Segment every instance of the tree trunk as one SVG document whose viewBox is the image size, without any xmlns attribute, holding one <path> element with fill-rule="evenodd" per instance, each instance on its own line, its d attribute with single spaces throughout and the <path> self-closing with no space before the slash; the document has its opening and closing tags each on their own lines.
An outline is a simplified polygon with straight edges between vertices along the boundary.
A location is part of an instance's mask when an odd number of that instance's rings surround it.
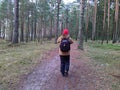
<svg viewBox="0 0 120 90">
<path fill-rule="evenodd" d="M 13 22 L 12 14 L 12 10 L 11 5 L 12 1 L 10 0 L 6 1 L 8 2 L 8 6 L 7 17 L 7 33 L 8 31 L 7 36 L 8 36 L 7 39 L 9 42 L 12 42 L 12 38 L 13 28 L 13 24 L 12 20 Z"/>
<path fill-rule="evenodd" d="M 80 17 L 79 28 L 78 41 L 78 48 L 82 50 L 83 50 L 83 33 L 84 29 L 83 31 L 84 27 L 84 14 L 85 4 L 85 0 L 80 0 Z"/>
<path fill-rule="evenodd" d="M 27 43 L 30 35 L 29 24 L 30 23 L 29 16 L 29 11 L 28 13 L 27 24 L 26 37 L 26 41 Z"/>
<path fill-rule="evenodd" d="M 12 17 L 10 23 L 9 29 L 10 27 L 9 32 L 9 41 L 12 42 L 13 32 L 13 30 L 14 26 L 13 28 L 14 25 Z"/>
<path fill-rule="evenodd" d="M 113 36 L 114 36 L 113 39 L 113 43 L 116 43 L 118 38 L 118 18 L 119 12 L 118 14 L 119 10 L 119 0 L 116 0 L 116 4 L 115 13 L 115 32 Z"/>
<path fill-rule="evenodd" d="M 95 5 L 94 10 L 94 20 L 93 27 L 92 36 L 92 40 L 95 40 L 96 28 L 96 20 L 97 8 L 97 0 L 94 0 Z"/>
<path fill-rule="evenodd" d="M 103 26 L 102 37 L 102 41 L 101 43 L 102 45 L 104 40 L 105 36 L 104 38 L 105 34 L 106 24 L 106 0 L 104 0 L 104 13 Z"/>
<path fill-rule="evenodd" d="M 11 34 L 10 39 L 12 43 L 13 31 L 14 26 L 13 28 L 14 24 L 11 19 L 11 29 L 10 34 L 11 32 L 10 36 Z"/>
<path fill-rule="evenodd" d="M 86 36 L 85 40 L 87 43 L 88 33 L 88 28 L 89 16 L 89 0 L 88 1 L 87 5 L 87 9 L 86 13 L 87 11 L 86 22 Z"/>
<path fill-rule="evenodd" d="M 79 30 L 79 14 L 78 14 L 78 11 L 76 15 L 76 38 L 75 39 L 77 40 L 78 38 L 77 37 L 78 32 L 80 32 L 78 31 Z M 78 32 L 77 31 L 78 31 Z"/>
<path fill-rule="evenodd" d="M 6 28 L 4 24 L 3 29 L 3 38 L 4 40 L 6 36 L 5 31 L 6 33 Z"/>
<path fill-rule="evenodd" d="M 119 16 L 118 19 L 118 41 L 120 44 L 120 14 L 118 16 Z M 119 14 L 120 12 L 120 11 L 119 9 Z"/>
<path fill-rule="evenodd" d="M 42 24 L 43 20 L 43 17 L 42 16 L 40 22 L 41 20 L 40 24 L 40 26 L 39 30 L 40 28 L 39 33 L 39 38 L 41 45 L 43 42 L 43 35 L 42 37 L 43 29 L 42 31 L 43 27 L 43 22 Z"/>
<path fill-rule="evenodd" d="M 51 19 L 50 23 L 51 23 L 50 27 L 49 36 L 49 40 L 53 39 L 52 38 L 52 32 L 53 22 L 52 17 L 51 15 Z"/>
<path fill-rule="evenodd" d="M 109 41 L 109 35 L 110 23 L 110 0 L 108 0 L 108 22 L 107 35 L 107 44 Z"/>
<path fill-rule="evenodd" d="M 41 25 L 40 21 L 41 23 L 41 18 L 39 18 L 37 25 L 38 30 L 37 31 L 37 41 L 40 42 L 40 31 Z"/>
<path fill-rule="evenodd" d="M 19 0 L 14 0 L 15 6 L 15 11 L 14 9 L 15 14 L 14 18 L 15 16 L 14 25 L 13 38 L 12 44 L 13 43 L 14 44 L 19 42 L 18 38 L 19 32 Z"/>
<path fill-rule="evenodd" d="M 57 11 L 57 16 L 56 27 L 55 40 L 55 44 L 57 44 L 58 35 L 59 27 L 59 9 L 61 1 L 62 0 L 58 0 Z"/>
<path fill-rule="evenodd" d="M 34 26 L 33 22 L 34 24 L 33 20 L 34 22 L 33 17 L 33 12 L 32 10 L 31 22 L 31 41 L 33 41 L 33 36 L 34 32 L 33 34 L 34 30 L 32 29 L 34 29 L 33 24 Z"/>
<path fill-rule="evenodd" d="M 37 18 L 35 13 L 35 21 L 34 21 L 34 41 L 36 40 L 36 24 L 37 24 Z M 35 12 L 36 13 L 36 12 Z"/>
<path fill-rule="evenodd" d="M 24 18 L 23 17 L 25 16 L 22 16 L 21 19 L 21 27 L 20 40 L 22 42 L 24 42 Z"/>
<path fill-rule="evenodd" d="M 38 26 L 39 30 L 38 31 L 38 35 L 37 39 L 39 43 L 40 42 L 41 45 L 43 41 L 42 40 L 42 34 L 43 22 L 42 24 L 43 20 L 43 16 L 42 15 L 39 19 Z"/>
<path fill-rule="evenodd" d="M 0 38 L 2 38 L 1 33 L 2 35 L 1 26 L 1 20 L 0 23 Z"/>
<path fill-rule="evenodd" d="M 64 28 L 68 28 L 68 9 L 66 9 L 66 27 Z"/>
<path fill-rule="evenodd" d="M 43 28 L 44 32 L 43 30 L 43 38 L 46 38 L 46 29 L 47 25 L 46 27 L 46 21 L 44 21 Z"/>
</svg>

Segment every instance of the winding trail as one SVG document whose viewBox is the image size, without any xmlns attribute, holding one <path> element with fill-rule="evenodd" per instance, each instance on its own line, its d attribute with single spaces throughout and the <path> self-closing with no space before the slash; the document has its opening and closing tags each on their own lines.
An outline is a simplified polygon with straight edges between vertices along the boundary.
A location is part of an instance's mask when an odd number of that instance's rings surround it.
<svg viewBox="0 0 120 90">
<path fill-rule="evenodd" d="M 18 90 L 111 90 L 109 81 L 109 77 L 108 79 L 104 79 L 108 76 L 104 75 L 104 72 L 101 72 L 101 70 L 96 70 L 98 69 L 91 64 L 90 65 L 91 60 L 88 58 L 84 56 L 84 51 L 81 51 L 76 48 L 77 46 L 77 44 L 73 44 L 72 46 L 71 55 L 71 63 L 70 67 L 69 76 L 67 77 L 62 77 L 61 73 L 60 72 L 60 62 L 58 53 L 58 49 L 56 49 L 47 53 L 46 56 L 38 66 L 25 78 L 22 81 L 17 89 Z"/>
</svg>

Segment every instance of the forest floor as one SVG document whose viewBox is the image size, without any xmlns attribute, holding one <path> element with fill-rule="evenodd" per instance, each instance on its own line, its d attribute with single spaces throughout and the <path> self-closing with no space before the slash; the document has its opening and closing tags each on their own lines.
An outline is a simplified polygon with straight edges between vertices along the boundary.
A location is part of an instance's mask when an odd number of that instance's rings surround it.
<svg viewBox="0 0 120 90">
<path fill-rule="evenodd" d="M 55 49 L 51 51 L 47 52 L 45 58 L 43 58 L 41 62 L 27 75 L 22 75 L 19 83 L 16 87 L 11 87 L 12 89 L 17 90 L 120 90 L 120 88 L 116 89 L 114 89 L 114 83 L 116 83 L 116 78 L 115 78 L 110 75 L 105 71 L 105 67 L 101 65 L 100 65 L 96 62 L 85 55 L 86 50 L 82 51 L 77 49 L 77 45 L 75 42 L 72 46 L 71 55 L 71 61 L 69 75 L 68 77 L 63 77 L 60 72 L 60 60 L 58 52 L 58 49 Z"/>
</svg>

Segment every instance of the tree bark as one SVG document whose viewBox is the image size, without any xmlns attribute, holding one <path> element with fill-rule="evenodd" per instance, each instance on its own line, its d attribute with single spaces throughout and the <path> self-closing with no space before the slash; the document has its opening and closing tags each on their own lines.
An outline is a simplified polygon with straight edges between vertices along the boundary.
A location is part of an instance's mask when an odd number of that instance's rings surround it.
<svg viewBox="0 0 120 90">
<path fill-rule="evenodd" d="M 88 1 L 87 5 L 87 9 L 86 13 L 87 11 L 86 22 L 86 35 L 85 40 L 87 43 L 88 33 L 88 28 L 89 16 L 89 0 Z"/>
<path fill-rule="evenodd" d="M 5 31 L 6 33 L 6 28 L 4 24 L 3 29 L 3 38 L 4 40 L 6 36 Z"/>
<path fill-rule="evenodd" d="M 33 11 L 31 11 L 31 41 L 33 41 L 34 29 L 33 31 L 34 27 L 32 26 L 34 26 L 33 22 L 34 24 L 33 15 Z"/>
<path fill-rule="evenodd" d="M 15 14 L 14 18 L 15 17 L 14 21 L 14 25 L 13 38 L 12 43 L 14 44 L 19 42 L 18 36 L 19 34 L 19 0 L 14 0 L 15 6 L 15 11 L 14 9 Z"/>
<path fill-rule="evenodd" d="M 28 13 L 27 24 L 26 37 L 26 41 L 27 43 L 30 35 L 29 25 L 30 21 L 29 16 L 29 11 Z"/>
<path fill-rule="evenodd" d="M 95 5 L 94 10 L 94 18 L 93 27 L 92 36 L 92 40 L 95 40 L 96 28 L 96 20 L 97 8 L 97 0 L 94 0 Z"/>
<path fill-rule="evenodd" d="M 36 39 L 36 28 L 37 20 L 36 13 L 35 11 L 35 15 L 34 26 L 34 42 Z"/>
<path fill-rule="evenodd" d="M 53 22 L 52 15 L 51 18 L 50 25 L 51 23 L 50 27 L 49 36 L 49 40 L 53 39 L 52 38 L 52 32 Z"/>
<path fill-rule="evenodd" d="M 78 48 L 82 50 L 84 49 L 83 46 L 83 33 L 84 29 L 83 31 L 84 27 L 84 14 L 85 4 L 85 0 L 80 0 L 80 17 L 79 28 L 78 41 Z"/>
<path fill-rule="evenodd" d="M 120 14 L 118 16 L 119 16 L 118 19 L 118 43 L 120 43 Z M 120 11 L 119 9 L 119 14 L 120 12 Z"/>
<path fill-rule="evenodd" d="M 113 36 L 113 43 L 116 43 L 118 38 L 118 18 L 119 12 L 118 14 L 119 10 L 119 0 L 116 0 L 116 4 L 115 13 L 115 32 Z"/>
<path fill-rule="evenodd" d="M 43 20 L 43 17 L 41 17 L 40 23 L 39 27 L 40 25 L 39 30 L 39 41 L 42 45 L 43 41 L 43 35 L 42 37 L 43 29 L 42 31 L 43 27 L 43 22 L 42 24 Z"/>
<path fill-rule="evenodd" d="M 0 38 L 2 38 L 1 33 L 2 33 L 1 28 L 1 20 L 0 23 Z"/>
<path fill-rule="evenodd" d="M 108 22 L 107 35 L 107 44 L 109 41 L 109 35 L 110 23 L 110 0 L 108 0 Z"/>
<path fill-rule="evenodd" d="M 105 36 L 104 38 L 105 34 L 106 24 L 106 0 L 104 0 L 104 14 L 103 25 L 102 38 L 102 40 L 101 44 L 103 44 L 104 40 Z"/>
<path fill-rule="evenodd" d="M 61 1 L 62 0 L 58 0 L 57 11 L 57 16 L 56 27 L 55 40 L 55 44 L 57 44 L 58 35 L 59 27 L 59 9 Z"/>
<path fill-rule="evenodd" d="M 21 19 L 21 27 L 20 40 L 22 42 L 24 42 L 24 18 L 23 17 L 25 16 L 22 16 Z"/>
<path fill-rule="evenodd" d="M 77 35 L 79 31 L 78 32 L 79 28 L 79 15 L 77 11 L 76 16 L 76 39 L 75 37 L 76 41 L 78 39 L 77 36 Z"/>
<path fill-rule="evenodd" d="M 68 28 L 68 12 L 69 12 L 67 8 L 66 11 L 66 27 L 64 28 Z"/>
<path fill-rule="evenodd" d="M 7 28 L 7 33 L 8 31 L 7 36 L 8 36 L 7 39 L 9 42 L 12 42 L 12 38 L 13 28 L 13 15 L 11 14 L 13 14 L 11 5 L 12 3 L 12 1 L 10 0 L 6 1 L 8 2 L 8 9 L 7 14 L 8 12 L 7 17 L 7 25 L 8 23 Z"/>
</svg>

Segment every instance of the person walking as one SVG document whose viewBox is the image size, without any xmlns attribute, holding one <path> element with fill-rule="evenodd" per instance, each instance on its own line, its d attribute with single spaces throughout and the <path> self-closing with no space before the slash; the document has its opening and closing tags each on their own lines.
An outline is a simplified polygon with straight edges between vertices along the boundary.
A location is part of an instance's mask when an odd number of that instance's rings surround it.
<svg viewBox="0 0 120 90">
<path fill-rule="evenodd" d="M 60 63 L 60 69 L 62 76 L 68 76 L 68 73 L 70 65 L 70 46 L 73 42 L 72 38 L 69 36 L 69 30 L 68 29 L 64 29 L 62 35 L 58 38 L 57 43 L 59 43 L 59 49 L 60 61 L 61 65 Z"/>
</svg>

